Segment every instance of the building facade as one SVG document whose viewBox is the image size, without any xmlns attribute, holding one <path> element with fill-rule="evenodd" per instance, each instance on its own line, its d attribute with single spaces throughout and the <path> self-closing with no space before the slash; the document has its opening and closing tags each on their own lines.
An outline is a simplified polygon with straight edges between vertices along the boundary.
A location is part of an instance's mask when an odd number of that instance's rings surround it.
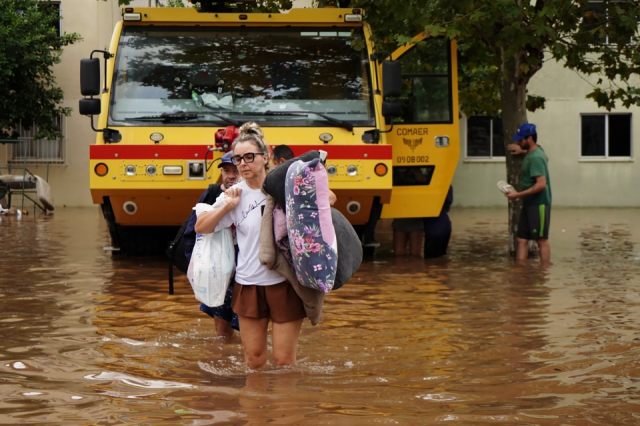
<svg viewBox="0 0 640 426">
<path fill-rule="evenodd" d="M 581 76 L 564 68 L 559 64 L 549 60 L 530 82 L 529 93 L 547 97 L 546 108 L 529 114 L 529 121 L 538 125 L 539 141 L 549 156 L 554 205 L 572 207 L 640 207 L 640 191 L 634 191 L 635 182 L 640 181 L 640 169 L 635 163 L 634 141 L 640 140 L 640 108 L 620 109 L 609 112 L 598 108 L 592 100 L 585 98 L 596 78 Z M 61 52 L 62 60 L 55 68 L 57 83 L 65 93 L 64 105 L 73 108 L 72 116 L 62 119 L 64 138 L 55 144 L 54 153 L 36 150 L 27 167 L 34 173 L 43 177 L 48 176 L 56 206 L 93 206 L 89 191 L 89 145 L 95 143 L 96 137 L 88 118 L 78 114 L 78 102 L 81 98 L 79 80 L 80 59 L 88 57 L 93 49 L 106 49 L 110 42 L 112 31 L 121 14 L 117 0 L 96 1 L 78 0 L 61 0 L 55 3 L 59 5 L 61 15 L 60 30 L 68 33 L 77 32 L 83 37 L 82 41 L 67 47 Z M 496 187 L 496 181 L 505 180 L 506 170 L 500 121 L 489 117 L 464 117 L 461 121 L 461 155 L 453 183 L 455 191 L 455 205 L 462 207 L 483 207 L 506 206 L 506 200 Z M 0 147 L 0 166 L 21 159 L 11 146 Z M 131 5 L 135 7 L 147 7 L 155 4 L 155 0 L 134 0 Z M 311 7 L 311 0 L 295 0 L 295 7 Z"/>
<path fill-rule="evenodd" d="M 640 169 L 635 163 L 635 141 L 640 140 L 640 108 L 634 107 L 627 109 L 623 107 L 610 111 L 598 107 L 594 101 L 585 97 L 592 89 L 598 77 L 580 75 L 551 60 L 534 76 L 529 86 L 529 93 L 546 97 L 546 107 L 528 115 L 528 121 L 536 124 L 539 137 L 538 141 L 548 155 L 554 205 L 570 207 L 640 207 L 640 194 L 633 188 L 640 178 Z M 461 122 L 461 156 L 453 184 L 455 189 L 457 205 L 467 207 L 484 207 L 506 205 L 506 199 L 496 188 L 497 181 L 506 179 L 506 167 L 504 157 L 504 149 L 500 150 L 502 129 L 499 120 L 486 117 L 466 117 Z"/>
</svg>

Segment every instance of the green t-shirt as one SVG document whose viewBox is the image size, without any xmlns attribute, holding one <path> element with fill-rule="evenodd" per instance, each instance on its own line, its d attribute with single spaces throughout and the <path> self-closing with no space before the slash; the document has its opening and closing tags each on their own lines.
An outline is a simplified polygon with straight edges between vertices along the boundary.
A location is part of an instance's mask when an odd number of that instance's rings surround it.
<svg viewBox="0 0 640 426">
<path fill-rule="evenodd" d="M 534 185 L 536 181 L 535 177 L 545 175 L 547 186 L 544 190 L 532 195 L 523 197 L 523 205 L 551 205 L 552 200 L 551 185 L 548 168 L 547 157 L 543 149 L 540 147 L 525 155 L 522 172 L 522 191 L 528 189 Z"/>
</svg>

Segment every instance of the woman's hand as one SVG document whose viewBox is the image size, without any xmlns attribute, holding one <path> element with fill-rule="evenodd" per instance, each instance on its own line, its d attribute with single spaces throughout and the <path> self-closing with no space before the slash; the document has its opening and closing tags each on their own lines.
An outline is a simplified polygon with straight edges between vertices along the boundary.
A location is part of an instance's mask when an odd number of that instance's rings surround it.
<svg viewBox="0 0 640 426">
<path fill-rule="evenodd" d="M 202 213 L 198 215 L 194 229 L 196 233 L 205 234 L 212 233 L 219 222 L 226 214 L 234 209 L 239 204 L 241 191 L 240 188 L 231 187 L 225 191 L 225 202 L 221 207 Z"/>
<path fill-rule="evenodd" d="M 232 210 L 233 209 L 239 204 L 241 196 L 242 190 L 241 188 L 234 186 L 231 187 L 225 191 L 225 195 L 228 197 L 225 201 L 226 204 L 232 206 Z"/>
</svg>

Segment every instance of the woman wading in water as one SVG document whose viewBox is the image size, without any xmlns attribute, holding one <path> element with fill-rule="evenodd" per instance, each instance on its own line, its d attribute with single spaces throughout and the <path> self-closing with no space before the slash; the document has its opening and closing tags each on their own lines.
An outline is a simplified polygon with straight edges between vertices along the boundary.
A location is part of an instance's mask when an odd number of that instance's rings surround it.
<svg viewBox="0 0 640 426">
<path fill-rule="evenodd" d="M 303 320 L 306 316 L 302 301 L 288 281 L 276 272 L 268 269 L 258 261 L 260 228 L 262 220 L 262 212 L 267 196 L 261 191 L 269 166 L 269 148 L 263 139 L 263 134 L 257 123 L 246 123 L 239 129 L 239 135 L 232 145 L 233 155 L 232 160 L 244 180 L 228 189 L 225 194 L 229 197 L 223 207 L 199 214 L 195 228 L 196 232 L 203 234 L 209 233 L 235 225 L 239 250 L 232 300 L 233 311 L 238 315 L 241 338 L 244 348 L 247 367 L 254 369 L 265 368 L 268 359 L 267 338 L 269 321 L 272 320 L 272 336 L 273 356 L 276 366 L 296 365 L 297 344 Z"/>
</svg>

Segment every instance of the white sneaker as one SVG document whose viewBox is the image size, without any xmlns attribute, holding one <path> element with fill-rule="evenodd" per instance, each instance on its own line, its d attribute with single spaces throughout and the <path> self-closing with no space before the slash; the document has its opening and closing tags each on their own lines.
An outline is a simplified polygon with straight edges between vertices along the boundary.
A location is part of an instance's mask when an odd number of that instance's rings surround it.
<svg viewBox="0 0 640 426">
<path fill-rule="evenodd" d="M 380 243 L 374 239 L 370 240 L 367 240 L 365 243 L 363 240 L 362 246 L 365 247 L 376 247 L 374 248 L 380 247 Z"/>
<path fill-rule="evenodd" d="M 507 193 L 515 191 L 514 187 L 506 182 L 504 181 L 499 181 L 498 183 L 497 181 L 497 186 L 500 191 L 506 194 Z"/>
</svg>

